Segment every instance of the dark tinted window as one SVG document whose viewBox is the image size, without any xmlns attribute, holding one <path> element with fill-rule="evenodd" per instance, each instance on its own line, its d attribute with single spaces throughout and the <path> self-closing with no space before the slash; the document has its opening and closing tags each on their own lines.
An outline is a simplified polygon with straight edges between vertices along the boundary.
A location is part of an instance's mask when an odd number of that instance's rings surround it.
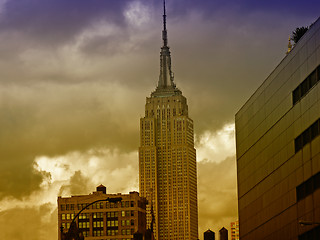
<svg viewBox="0 0 320 240">
<path fill-rule="evenodd" d="M 320 65 L 302 82 L 301 82 L 299 86 L 292 92 L 292 96 L 293 104 L 294 105 L 303 97 L 308 93 L 310 89 L 320 81 Z"/>
<path fill-rule="evenodd" d="M 309 195 L 313 194 L 314 191 L 318 189 L 320 189 L 320 172 L 317 173 L 310 178 L 296 187 L 296 193 L 297 201 L 299 201 L 303 199 Z"/>
<path fill-rule="evenodd" d="M 302 133 L 298 136 L 295 139 L 295 151 L 296 153 L 300 150 L 307 144 L 311 142 L 314 138 L 320 135 L 320 119 L 315 122 Z"/>
</svg>

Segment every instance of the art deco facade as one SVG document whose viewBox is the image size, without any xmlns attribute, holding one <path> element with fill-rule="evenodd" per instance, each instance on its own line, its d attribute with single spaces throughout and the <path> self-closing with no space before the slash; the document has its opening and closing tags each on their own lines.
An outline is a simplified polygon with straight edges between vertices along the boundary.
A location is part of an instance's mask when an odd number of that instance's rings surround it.
<svg viewBox="0 0 320 240">
<path fill-rule="evenodd" d="M 75 215 L 87 205 L 97 200 L 103 200 L 109 198 L 123 198 L 120 202 L 115 203 L 107 202 L 98 202 L 90 206 L 82 212 L 76 220 L 77 226 L 84 236 L 86 240 L 129 240 L 133 239 L 133 234 L 137 232 L 144 234 L 146 230 L 146 198 L 140 197 L 138 192 L 131 192 L 128 194 L 106 194 L 106 188 L 101 185 L 97 189 L 97 191 L 87 195 L 81 195 L 69 197 L 58 197 L 58 224 L 59 240 L 61 240 L 60 228 L 63 227 L 63 231 L 67 232 Z"/>
<path fill-rule="evenodd" d="M 163 45 L 161 49 L 161 57 L 160 75 L 158 85 L 155 91 L 151 93 L 151 96 L 146 98 L 145 115 L 140 121 L 139 175 L 139 182 L 140 192 L 142 196 L 147 197 L 150 204 L 147 213 L 147 223 L 152 225 L 156 240 L 171 240 L 175 239 L 188 240 L 194 240 L 198 238 L 197 184 L 196 155 L 194 144 L 193 122 L 188 115 L 188 110 L 187 101 L 180 90 L 175 86 L 171 69 L 171 58 L 169 48 L 167 43 L 166 16 L 164 12 Z M 153 222 L 151 212 L 153 212 L 154 218 Z"/>
<path fill-rule="evenodd" d="M 236 115 L 236 136 L 237 158 L 238 188 L 239 223 L 241 240 L 259 239 L 304 240 L 320 239 L 320 226 L 311 222 L 320 222 L 320 83 L 320 20 L 318 19 L 244 105 Z M 310 221 L 311 225 L 305 226 L 301 225 L 298 221 Z"/>
</svg>

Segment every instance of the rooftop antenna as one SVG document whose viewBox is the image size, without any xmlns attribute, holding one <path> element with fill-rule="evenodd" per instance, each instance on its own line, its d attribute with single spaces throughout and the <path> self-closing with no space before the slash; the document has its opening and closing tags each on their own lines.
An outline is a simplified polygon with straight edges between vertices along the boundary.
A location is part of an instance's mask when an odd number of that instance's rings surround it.
<svg viewBox="0 0 320 240">
<path fill-rule="evenodd" d="M 165 4 L 165 0 L 163 0 L 163 7 L 164 11 L 163 16 L 163 27 L 162 36 L 163 40 L 163 44 L 166 48 L 168 41 L 167 36 L 166 21 L 166 11 Z"/>
</svg>

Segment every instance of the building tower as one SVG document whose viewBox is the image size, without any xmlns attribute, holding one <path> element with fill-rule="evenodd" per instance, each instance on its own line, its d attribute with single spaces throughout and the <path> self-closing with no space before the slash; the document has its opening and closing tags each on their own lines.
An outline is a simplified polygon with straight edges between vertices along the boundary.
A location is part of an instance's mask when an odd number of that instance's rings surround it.
<svg viewBox="0 0 320 240">
<path fill-rule="evenodd" d="M 164 239 L 167 240 L 175 239 L 192 240 L 198 239 L 197 185 L 196 152 L 194 144 L 193 122 L 188 116 L 188 108 L 186 99 L 174 83 L 174 76 L 171 70 L 171 58 L 167 36 L 165 3 L 164 1 L 163 27 L 162 36 L 163 43 L 160 54 L 160 74 L 157 88 L 150 96 L 146 98 L 145 113 L 145 117 L 140 119 L 140 137 L 139 160 L 139 184 L 141 196 L 147 197 L 149 204 L 147 211 L 147 222 L 149 229 L 152 220 L 151 213 L 151 206 L 150 202 L 152 202 L 154 216 L 153 227 L 155 239 L 160 240 Z"/>
</svg>

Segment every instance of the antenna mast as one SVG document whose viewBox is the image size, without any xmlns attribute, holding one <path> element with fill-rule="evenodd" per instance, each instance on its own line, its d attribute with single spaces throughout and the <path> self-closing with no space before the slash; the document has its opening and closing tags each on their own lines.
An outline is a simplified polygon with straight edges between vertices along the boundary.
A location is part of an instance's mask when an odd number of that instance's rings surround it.
<svg viewBox="0 0 320 240">
<path fill-rule="evenodd" d="M 163 46 L 167 46 L 168 42 L 167 36 L 166 21 L 166 11 L 165 4 L 165 0 L 163 0 L 163 6 L 164 10 L 163 17 L 163 29 L 162 34 L 163 42 Z"/>
</svg>

